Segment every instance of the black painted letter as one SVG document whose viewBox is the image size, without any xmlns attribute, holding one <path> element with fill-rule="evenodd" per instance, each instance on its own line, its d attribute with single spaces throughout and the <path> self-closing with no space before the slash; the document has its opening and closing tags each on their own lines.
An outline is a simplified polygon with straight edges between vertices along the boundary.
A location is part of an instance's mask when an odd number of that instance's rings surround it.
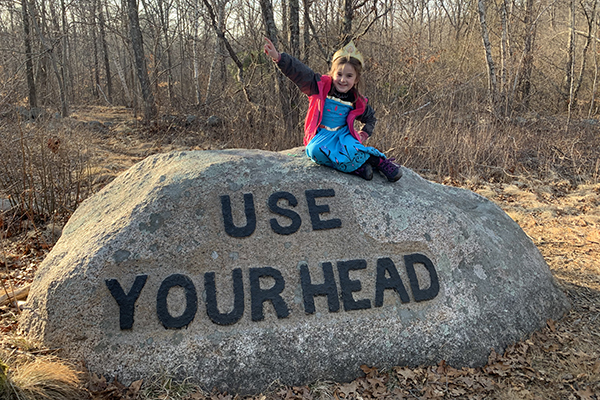
<svg viewBox="0 0 600 400">
<path fill-rule="evenodd" d="M 361 290 L 362 286 L 360 280 L 351 280 L 349 276 L 349 270 L 360 270 L 366 268 L 366 260 L 351 260 L 349 261 L 339 261 L 337 264 L 344 307 L 345 311 L 354 310 L 367 309 L 371 308 L 371 303 L 369 299 L 354 300 L 352 292 L 357 292 Z"/>
<path fill-rule="evenodd" d="M 282 208 L 278 206 L 278 202 L 280 199 L 284 199 L 288 201 L 289 206 L 296 207 L 298 203 L 297 199 L 290 192 L 275 192 L 269 197 L 268 202 L 269 209 L 273 212 L 291 219 L 291 224 L 283 228 L 274 217 L 270 222 L 273 231 L 281 235 L 289 235 L 297 232 L 301 225 L 301 218 L 297 213 L 291 210 Z"/>
<path fill-rule="evenodd" d="M 324 283 L 320 284 L 312 284 L 310 275 L 307 264 L 301 264 L 300 269 L 301 281 L 303 296 L 305 311 L 308 314 L 313 314 L 315 311 L 314 296 L 322 295 L 327 296 L 328 306 L 330 312 L 335 312 L 339 311 L 339 300 L 337 288 L 335 281 L 331 262 L 327 262 L 322 264 Z"/>
<path fill-rule="evenodd" d="M 414 299 L 418 302 L 433 299 L 439 292 L 439 282 L 437 273 L 433 264 L 429 258 L 421 254 L 416 253 L 414 254 L 404 256 L 404 260 L 407 272 L 410 282 L 410 284 Z M 428 272 L 430 277 L 430 286 L 426 289 L 420 289 L 418 280 L 414 266 L 415 263 L 419 263 L 424 265 Z"/>
<path fill-rule="evenodd" d="M 320 214 L 331 212 L 328 204 L 321 205 L 316 205 L 315 199 L 319 197 L 334 197 L 335 193 L 333 189 L 323 189 L 319 190 L 306 190 L 305 194 L 307 201 L 310 216 L 313 230 L 321 230 L 339 228 L 343 225 L 340 219 L 320 220 Z"/>
<path fill-rule="evenodd" d="M 288 316 L 290 312 L 285 302 L 280 294 L 285 288 L 285 282 L 280 271 L 271 267 L 263 267 L 261 268 L 250 268 L 249 274 L 250 278 L 251 306 L 251 315 L 252 321 L 260 321 L 264 319 L 263 304 L 265 301 L 270 300 L 276 312 L 278 318 L 284 318 Z M 274 279 L 276 283 L 269 289 L 260 289 L 260 277 L 270 277 Z"/>
<path fill-rule="evenodd" d="M 402 303 L 406 303 L 410 302 L 410 299 L 397 270 L 393 262 L 390 258 L 379 258 L 377 262 L 376 289 L 375 302 L 375 307 L 379 307 L 383 306 L 384 292 L 387 289 L 394 289 L 401 299 Z M 390 277 L 391 278 L 386 278 L 386 270 Z"/>
<path fill-rule="evenodd" d="M 242 272 L 240 268 L 235 268 L 232 273 L 234 300 L 233 310 L 228 313 L 220 313 L 218 309 L 216 291 L 215 276 L 215 272 L 208 272 L 204 274 L 204 282 L 206 294 L 206 307 L 207 313 L 211 321 L 219 325 L 232 325 L 239 321 L 243 314 L 244 310 L 244 292 L 242 278 Z"/>
<path fill-rule="evenodd" d="M 147 275 L 137 275 L 135 280 L 128 294 L 125 294 L 119 282 L 115 279 L 106 279 L 105 281 L 106 285 L 119 306 L 120 314 L 120 330 L 131 329 L 134 321 L 134 306 L 147 280 Z"/>
<path fill-rule="evenodd" d="M 246 193 L 244 196 L 244 206 L 246 221 L 246 225 L 242 227 L 236 227 L 233 221 L 233 218 L 231 206 L 231 201 L 229 195 L 220 196 L 225 231 L 229 236 L 236 237 L 246 237 L 251 235 L 254 231 L 256 227 L 256 216 L 252 193 Z"/>
<path fill-rule="evenodd" d="M 196 289 L 192 281 L 187 276 L 180 274 L 172 274 L 162 282 L 157 294 L 157 315 L 165 328 L 180 329 L 190 324 L 194 318 L 197 310 L 197 296 Z M 175 286 L 179 286 L 183 288 L 185 292 L 186 302 L 186 308 L 180 317 L 173 317 L 168 310 L 167 299 L 170 289 Z"/>
</svg>

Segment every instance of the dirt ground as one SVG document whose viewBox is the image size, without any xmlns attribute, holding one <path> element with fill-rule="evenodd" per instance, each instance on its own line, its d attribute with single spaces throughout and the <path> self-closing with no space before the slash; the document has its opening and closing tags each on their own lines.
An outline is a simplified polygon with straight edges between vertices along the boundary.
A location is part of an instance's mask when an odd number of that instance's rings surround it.
<svg viewBox="0 0 600 400">
<path fill-rule="evenodd" d="M 304 387 L 274 386 L 273 390 L 253 397 L 260 400 L 273 399 L 436 399 L 456 398 L 469 399 L 567 399 L 600 400 L 600 183 L 574 185 L 565 181 L 539 181 L 522 178 L 509 183 L 491 183 L 474 180 L 461 185 L 495 202 L 517 222 L 537 246 L 545 258 L 558 284 L 566 293 L 572 304 L 572 310 L 560 321 L 549 321 L 545 329 L 512 346 L 503 354 L 492 353 L 486 366 L 482 368 L 457 370 L 442 363 L 436 366 L 411 369 L 399 366 L 389 371 L 379 371 L 364 365 L 365 376 L 350 383 L 320 382 Z M 95 135 L 93 146 L 98 160 L 104 160 L 97 172 L 97 183 L 100 187 L 121 172 L 150 154 L 178 149 L 202 148 L 186 144 L 185 134 L 166 134 L 141 135 L 128 112 L 115 113 L 114 109 L 104 115 L 97 109 L 79 110 L 73 117 L 82 121 L 113 122 L 106 130 Z M 27 286 L 40 263 L 51 249 L 60 232 L 60 227 L 40 227 L 2 241 L 0 247 L 0 270 L 3 274 L 1 294 L 5 291 Z M 154 390 L 151 382 L 137 383 L 128 388 L 100 377 L 86 375 L 84 381 L 90 396 L 99 399 L 170 398 L 193 399 L 234 399 L 231 395 L 220 393 L 205 393 L 193 387 L 180 392 Z M 12 304 L 0 305 L 0 329 L 3 333 L 2 346 L 17 351 L 23 351 L 14 336 L 19 310 Z M 457 184 L 446 179 L 445 184 Z M 211 148 L 220 148 L 221 144 L 216 144 Z"/>
</svg>

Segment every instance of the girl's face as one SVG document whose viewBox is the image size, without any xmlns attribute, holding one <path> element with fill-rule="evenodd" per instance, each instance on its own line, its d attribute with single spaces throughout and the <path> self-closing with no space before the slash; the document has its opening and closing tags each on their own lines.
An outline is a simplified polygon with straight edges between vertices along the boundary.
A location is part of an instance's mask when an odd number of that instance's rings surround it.
<svg viewBox="0 0 600 400">
<path fill-rule="evenodd" d="M 357 82 L 357 74 L 355 69 L 349 62 L 344 64 L 339 64 L 333 71 L 333 82 L 334 86 L 338 92 L 343 93 L 347 93 Z"/>
</svg>

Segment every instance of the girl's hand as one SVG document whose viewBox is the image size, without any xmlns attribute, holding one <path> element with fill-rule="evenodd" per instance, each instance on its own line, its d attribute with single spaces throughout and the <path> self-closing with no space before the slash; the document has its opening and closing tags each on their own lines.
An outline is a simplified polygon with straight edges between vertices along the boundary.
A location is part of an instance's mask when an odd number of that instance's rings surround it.
<svg viewBox="0 0 600 400">
<path fill-rule="evenodd" d="M 281 56 L 279 52 L 277 50 L 275 46 L 269 39 L 265 37 L 265 41 L 266 41 L 264 48 L 265 53 L 272 58 L 274 62 L 278 62 L 280 60 Z"/>
</svg>

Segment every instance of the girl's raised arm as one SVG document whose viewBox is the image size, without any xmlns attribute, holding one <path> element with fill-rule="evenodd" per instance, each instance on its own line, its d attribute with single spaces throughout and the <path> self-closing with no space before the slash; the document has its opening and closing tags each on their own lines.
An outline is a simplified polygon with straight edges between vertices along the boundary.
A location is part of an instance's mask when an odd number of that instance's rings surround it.
<svg viewBox="0 0 600 400">
<path fill-rule="evenodd" d="M 265 37 L 265 41 L 266 41 L 264 48 L 265 53 L 270 57 L 274 60 L 272 61 L 278 62 L 280 59 L 281 55 L 277 50 L 275 46 L 269 39 Z"/>
</svg>

